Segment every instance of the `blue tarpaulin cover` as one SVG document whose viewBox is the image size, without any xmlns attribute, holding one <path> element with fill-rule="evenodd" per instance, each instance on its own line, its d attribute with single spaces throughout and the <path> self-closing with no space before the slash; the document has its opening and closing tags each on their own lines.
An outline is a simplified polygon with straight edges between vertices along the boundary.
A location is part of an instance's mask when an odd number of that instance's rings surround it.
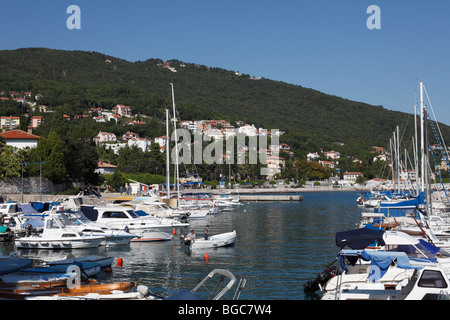
<svg viewBox="0 0 450 320">
<path fill-rule="evenodd" d="M 18 206 L 21 212 L 26 213 L 38 213 L 38 211 L 30 204 L 19 204 Z"/>
<path fill-rule="evenodd" d="M 348 231 L 337 232 L 335 236 L 336 244 L 341 249 L 347 246 L 352 249 L 363 249 L 365 248 L 375 241 L 377 241 L 379 245 L 383 246 L 385 243 L 383 239 L 384 230 L 377 230 L 366 228 L 357 229 Z"/>
<path fill-rule="evenodd" d="M 369 273 L 368 280 L 374 282 L 382 278 L 387 271 L 392 262 L 396 260 L 397 267 L 404 269 L 419 269 L 423 267 L 412 266 L 408 257 L 406 253 L 402 252 L 384 251 L 361 251 L 361 257 L 367 261 L 371 261 L 371 267 Z"/>
</svg>

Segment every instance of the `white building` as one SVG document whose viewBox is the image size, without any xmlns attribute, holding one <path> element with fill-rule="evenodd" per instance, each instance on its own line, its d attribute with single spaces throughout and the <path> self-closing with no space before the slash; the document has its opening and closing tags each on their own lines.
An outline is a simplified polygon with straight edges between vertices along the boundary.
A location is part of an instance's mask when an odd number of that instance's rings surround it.
<svg viewBox="0 0 450 320">
<path fill-rule="evenodd" d="M 345 172 L 343 175 L 345 180 L 349 181 L 350 183 L 355 184 L 358 177 L 363 177 L 363 173 L 359 172 Z"/>
<path fill-rule="evenodd" d="M 317 152 L 313 153 L 311 153 L 311 152 L 307 154 L 307 161 L 309 162 L 320 158 L 320 156 Z"/>
<path fill-rule="evenodd" d="M 327 152 L 323 152 L 323 153 L 327 159 L 337 160 L 338 159 L 341 157 L 340 153 L 337 151 L 325 151 Z"/>
<path fill-rule="evenodd" d="M 160 147 L 164 147 L 166 146 L 166 142 L 167 138 L 166 136 L 162 136 L 160 137 L 156 137 L 154 140 L 155 143 L 159 144 Z"/>
<path fill-rule="evenodd" d="M 115 170 L 118 167 L 109 163 L 106 163 L 101 160 L 100 160 L 97 165 L 97 170 L 96 168 L 95 172 L 101 175 L 108 174 L 114 174 Z"/>
<path fill-rule="evenodd" d="M 21 130 L 10 130 L 12 131 L 8 131 L 0 133 L 0 136 L 4 137 L 6 141 L 6 145 L 18 148 L 19 149 L 32 148 L 37 147 L 38 142 L 40 138 L 41 137 L 26 132 Z"/>
<path fill-rule="evenodd" d="M 150 151 L 151 144 L 151 140 L 146 139 L 142 138 L 132 138 L 127 141 L 129 147 L 136 146 L 142 150 L 143 152 Z"/>
<path fill-rule="evenodd" d="M 117 142 L 117 138 L 116 138 L 115 134 L 106 132 L 102 132 L 100 131 L 98 135 L 93 139 L 94 141 L 97 145 L 100 144 L 111 142 Z"/>
</svg>

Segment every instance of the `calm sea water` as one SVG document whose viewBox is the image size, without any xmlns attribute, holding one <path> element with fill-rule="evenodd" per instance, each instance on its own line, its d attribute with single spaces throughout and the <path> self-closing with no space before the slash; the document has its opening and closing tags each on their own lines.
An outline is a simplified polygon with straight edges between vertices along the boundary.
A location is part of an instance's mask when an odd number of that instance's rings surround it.
<svg viewBox="0 0 450 320">
<path fill-rule="evenodd" d="M 248 281 L 241 295 L 241 299 L 262 300 L 301 300 L 317 298 L 313 296 L 305 296 L 302 285 L 313 278 L 326 267 L 327 263 L 334 260 L 337 250 L 334 241 L 335 232 L 353 229 L 360 218 L 360 212 L 356 205 L 357 192 L 305 192 L 303 201 L 285 202 L 248 202 L 231 212 L 226 212 L 198 221 L 191 221 L 191 227 L 201 234 L 208 223 L 210 227 L 210 234 L 222 233 L 237 230 L 237 239 L 235 245 L 231 247 L 204 250 L 193 253 L 188 252 L 178 236 L 170 242 L 154 243 L 132 243 L 128 246 L 65 251 L 22 250 L 20 254 L 34 259 L 51 260 L 58 258 L 64 259 L 69 252 L 76 256 L 95 254 L 102 256 L 112 256 L 123 259 L 123 267 L 113 266 L 111 275 L 101 275 L 104 282 L 119 281 L 136 281 L 149 287 L 152 292 L 163 295 L 170 295 L 182 289 L 191 289 L 211 271 L 216 268 L 228 269 L 235 274 L 243 275 Z M 208 262 L 204 257 L 207 251 L 209 256 Z M 190 231 L 186 228 L 184 234 Z"/>
</svg>

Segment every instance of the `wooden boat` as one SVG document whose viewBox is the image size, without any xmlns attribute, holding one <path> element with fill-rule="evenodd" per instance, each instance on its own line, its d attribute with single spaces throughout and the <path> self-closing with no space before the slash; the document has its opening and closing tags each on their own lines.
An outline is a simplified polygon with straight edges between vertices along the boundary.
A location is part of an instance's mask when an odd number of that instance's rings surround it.
<svg viewBox="0 0 450 320">
<path fill-rule="evenodd" d="M 30 290 L 26 288 L 12 289 L 0 289 L 0 298 L 7 299 L 22 300 L 29 297 L 48 296 L 54 296 L 65 297 L 85 295 L 93 293 L 105 295 L 112 294 L 117 291 L 124 293 L 129 291 L 138 285 L 134 282 L 117 282 L 119 283 L 99 284 L 91 284 L 81 285 L 75 288 L 61 287 L 57 287 L 45 288 L 37 290 Z"/>
<path fill-rule="evenodd" d="M 233 245 L 236 239 L 236 231 L 224 233 L 211 236 L 207 241 L 203 238 L 198 238 L 193 241 L 191 241 L 185 238 L 185 244 L 188 245 L 191 250 L 209 248 L 215 248 Z"/>
<path fill-rule="evenodd" d="M 75 295 L 55 295 L 47 296 L 49 295 L 33 296 L 25 297 L 26 300 L 161 300 L 161 297 L 153 294 L 149 291 L 147 286 L 137 285 L 136 290 L 132 290 L 125 292 L 121 290 L 114 290 L 107 293 L 91 293 Z"/>
<path fill-rule="evenodd" d="M 19 287 L 27 288 L 31 290 L 52 287 L 63 286 L 67 285 L 67 282 L 72 276 L 66 273 L 58 274 L 44 274 L 40 275 L 28 274 L 18 274 L 14 273 L 0 276 L 1 280 L 0 285 L 1 288 L 10 287 L 21 288 Z M 86 280 L 81 280 L 81 284 L 92 284 L 97 283 L 97 280 L 91 279 Z"/>
</svg>

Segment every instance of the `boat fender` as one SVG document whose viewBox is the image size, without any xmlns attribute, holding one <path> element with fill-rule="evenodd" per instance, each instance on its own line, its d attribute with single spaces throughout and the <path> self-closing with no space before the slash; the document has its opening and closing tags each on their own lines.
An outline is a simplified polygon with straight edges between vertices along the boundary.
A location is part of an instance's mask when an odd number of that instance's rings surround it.
<svg viewBox="0 0 450 320">
<path fill-rule="evenodd" d="M 138 285 L 136 289 L 141 295 L 145 297 L 149 292 L 149 290 L 147 286 L 143 285 Z"/>
</svg>

